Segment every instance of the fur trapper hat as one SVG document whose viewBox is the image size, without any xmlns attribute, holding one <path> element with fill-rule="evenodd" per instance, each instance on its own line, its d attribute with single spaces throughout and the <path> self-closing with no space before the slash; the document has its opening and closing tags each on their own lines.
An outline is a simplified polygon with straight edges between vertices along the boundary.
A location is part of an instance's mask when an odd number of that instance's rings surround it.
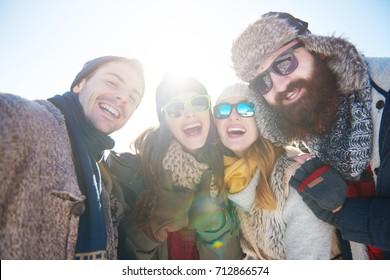
<svg viewBox="0 0 390 280">
<path fill-rule="evenodd" d="M 248 97 L 249 93 L 250 89 L 249 89 L 247 84 L 243 83 L 235 83 L 225 88 L 221 93 L 216 102 L 216 105 L 220 104 L 222 101 L 230 97 L 237 96 L 241 96 L 249 98 Z"/>
<path fill-rule="evenodd" d="M 293 40 L 297 39 L 304 43 L 307 50 L 313 53 L 324 55 L 331 71 L 335 73 L 338 81 L 338 86 L 341 93 L 346 95 L 357 90 L 361 89 L 365 76 L 365 65 L 362 57 L 358 52 L 354 45 L 341 37 L 329 36 L 320 36 L 312 34 L 308 28 L 308 23 L 294 17 L 288 13 L 274 12 L 270 12 L 263 15 L 256 21 L 245 29 L 243 33 L 238 36 L 233 43 L 232 50 L 232 59 L 234 71 L 239 78 L 249 83 L 256 75 L 256 71 L 259 65 L 263 62 L 274 52 Z"/>
</svg>

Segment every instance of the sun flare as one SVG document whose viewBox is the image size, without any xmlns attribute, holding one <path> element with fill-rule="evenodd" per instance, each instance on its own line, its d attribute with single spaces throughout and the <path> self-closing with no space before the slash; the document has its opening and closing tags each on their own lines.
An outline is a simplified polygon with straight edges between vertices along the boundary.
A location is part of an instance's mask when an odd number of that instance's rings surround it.
<svg viewBox="0 0 390 280">
<path fill-rule="evenodd" d="M 129 143 L 146 128 L 158 124 L 155 109 L 155 89 L 162 78 L 164 74 L 174 75 L 179 74 L 186 74 L 194 76 L 207 86 L 205 77 L 213 77 L 212 68 L 210 64 L 212 60 L 205 44 L 204 34 L 200 34 L 200 30 L 194 27 L 190 29 L 187 24 L 186 28 L 165 22 L 163 24 L 149 28 L 142 37 L 142 48 L 138 53 L 145 67 L 146 87 L 145 94 L 140 106 L 123 130 L 115 133 L 116 145 L 115 150 L 123 150 L 128 149 Z"/>
</svg>

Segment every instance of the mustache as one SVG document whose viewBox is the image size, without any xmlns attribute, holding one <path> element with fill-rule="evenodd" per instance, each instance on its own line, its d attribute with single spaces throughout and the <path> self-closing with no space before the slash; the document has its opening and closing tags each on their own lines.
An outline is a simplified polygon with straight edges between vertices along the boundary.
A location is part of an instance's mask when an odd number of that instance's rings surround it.
<svg viewBox="0 0 390 280">
<path fill-rule="evenodd" d="M 307 88 L 308 84 L 308 81 L 302 79 L 298 79 L 289 83 L 284 91 L 281 91 L 277 93 L 276 100 L 278 103 L 285 99 L 286 99 L 287 95 L 291 92 L 298 88 Z"/>
</svg>

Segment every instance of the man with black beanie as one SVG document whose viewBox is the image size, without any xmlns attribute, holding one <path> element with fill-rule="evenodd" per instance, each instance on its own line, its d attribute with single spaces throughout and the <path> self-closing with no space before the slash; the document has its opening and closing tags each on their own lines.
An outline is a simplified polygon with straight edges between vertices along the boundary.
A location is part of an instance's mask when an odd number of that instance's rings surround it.
<svg viewBox="0 0 390 280">
<path fill-rule="evenodd" d="M 141 102 L 144 92 L 144 79 L 143 68 L 139 60 L 113 56 L 103 56 L 87 62 L 71 84 L 70 92 L 44 100 L 31 101 L 11 94 L 0 93 L 0 152 L 2 156 L 0 160 L 0 259 L 116 259 L 116 252 L 114 238 L 114 230 L 110 210 L 110 195 L 102 184 L 98 163 L 102 158 L 104 150 L 113 148 L 115 143 L 109 135 L 124 126 Z"/>
</svg>

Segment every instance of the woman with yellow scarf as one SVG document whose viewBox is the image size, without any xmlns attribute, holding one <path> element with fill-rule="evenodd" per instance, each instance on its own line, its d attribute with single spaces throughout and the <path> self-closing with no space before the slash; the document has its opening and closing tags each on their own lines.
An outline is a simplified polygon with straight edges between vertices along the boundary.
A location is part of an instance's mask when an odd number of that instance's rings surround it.
<svg viewBox="0 0 390 280">
<path fill-rule="evenodd" d="M 219 136 L 221 141 L 225 148 L 224 164 L 225 168 L 224 181 L 228 193 L 228 197 L 236 207 L 241 227 L 241 235 L 240 242 L 247 259 L 330 259 L 335 255 L 331 251 L 334 227 L 317 219 L 303 201 L 300 195 L 288 183 L 291 176 L 300 165 L 290 157 L 302 153 L 297 149 L 278 147 L 274 146 L 260 135 L 256 123 L 254 106 L 247 98 L 248 89 L 247 85 L 238 83 L 230 86 L 223 90 L 214 107 L 214 115 Z"/>
</svg>

